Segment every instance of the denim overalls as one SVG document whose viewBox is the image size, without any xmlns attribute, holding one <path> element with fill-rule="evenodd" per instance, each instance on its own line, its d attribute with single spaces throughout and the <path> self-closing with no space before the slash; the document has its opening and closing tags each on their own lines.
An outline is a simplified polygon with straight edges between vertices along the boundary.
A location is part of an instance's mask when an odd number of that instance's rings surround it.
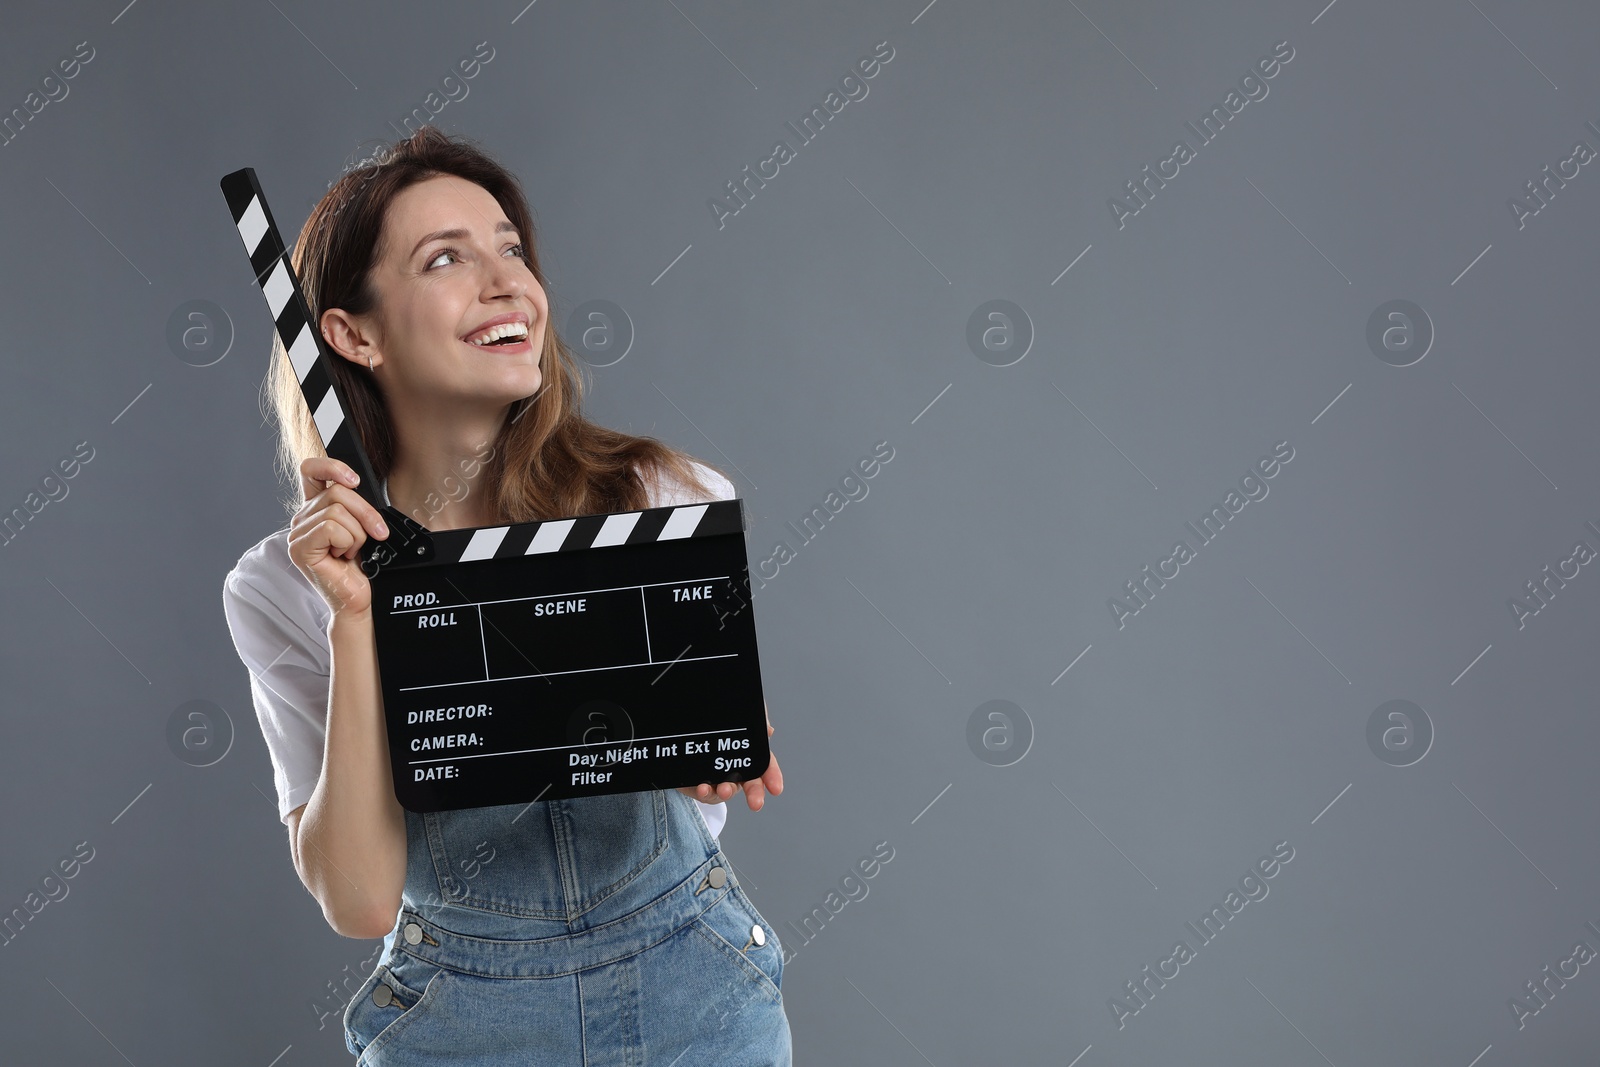
<svg viewBox="0 0 1600 1067">
<path fill-rule="evenodd" d="M 741 889 L 694 801 L 674 788 L 419 814 L 407 811 L 407 876 L 396 926 L 385 939 L 383 958 L 344 1011 L 345 1038 L 360 1067 L 405 1067 L 442 1062 L 550 1067 L 790 1066 L 792 1041 L 780 989 L 783 966 L 779 939 Z"/>
</svg>

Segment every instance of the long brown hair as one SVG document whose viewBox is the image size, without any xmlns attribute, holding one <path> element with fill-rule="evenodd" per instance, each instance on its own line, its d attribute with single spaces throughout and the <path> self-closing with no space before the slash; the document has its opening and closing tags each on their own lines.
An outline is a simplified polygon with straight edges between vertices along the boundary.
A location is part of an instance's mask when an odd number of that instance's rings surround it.
<svg viewBox="0 0 1600 1067">
<path fill-rule="evenodd" d="M 650 506 L 649 489 L 641 474 L 655 480 L 667 475 L 705 495 L 711 490 L 696 474 L 693 457 L 654 438 L 631 435 L 589 421 L 580 415 L 584 371 L 550 322 L 545 323 L 541 388 L 532 396 L 515 401 L 477 476 L 501 521 L 522 522 L 566 516 L 638 510 Z M 450 136 L 427 124 L 411 136 L 387 145 L 339 178 L 309 214 L 290 257 L 316 322 L 329 307 L 360 315 L 373 311 L 377 298 L 370 280 L 387 207 L 404 188 L 438 174 L 454 175 L 480 185 L 493 195 L 523 241 L 525 260 L 547 294 L 550 288 L 539 261 L 532 216 L 517 178 L 468 138 Z M 292 487 L 284 502 L 291 515 L 305 503 L 298 467 L 305 458 L 326 455 L 285 348 L 274 334 L 271 367 L 264 385 L 279 431 L 278 468 Z M 374 379 L 337 356 L 330 368 L 378 479 L 387 478 L 395 456 L 390 415 Z"/>
</svg>

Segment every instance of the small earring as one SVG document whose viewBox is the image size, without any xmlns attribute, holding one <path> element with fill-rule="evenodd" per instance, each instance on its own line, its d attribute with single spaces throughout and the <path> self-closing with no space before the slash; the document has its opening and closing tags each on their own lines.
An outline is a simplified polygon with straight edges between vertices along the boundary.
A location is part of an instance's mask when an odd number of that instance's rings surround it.
<svg viewBox="0 0 1600 1067">
<path fill-rule="evenodd" d="M 371 355 L 369 353 L 369 370 L 375 372 L 375 367 L 373 367 Z"/>
</svg>

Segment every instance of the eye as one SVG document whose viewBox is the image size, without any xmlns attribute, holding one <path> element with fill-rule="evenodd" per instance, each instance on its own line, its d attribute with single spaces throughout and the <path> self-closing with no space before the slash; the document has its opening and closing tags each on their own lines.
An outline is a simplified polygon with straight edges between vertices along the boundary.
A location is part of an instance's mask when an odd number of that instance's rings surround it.
<svg viewBox="0 0 1600 1067">
<path fill-rule="evenodd" d="M 440 257 L 447 255 L 460 259 L 459 253 L 454 248 L 445 248 L 439 250 L 424 266 L 424 270 L 431 270 Z M 526 260 L 525 248 L 522 242 L 508 247 L 506 251 L 514 254 L 517 258 Z"/>
</svg>

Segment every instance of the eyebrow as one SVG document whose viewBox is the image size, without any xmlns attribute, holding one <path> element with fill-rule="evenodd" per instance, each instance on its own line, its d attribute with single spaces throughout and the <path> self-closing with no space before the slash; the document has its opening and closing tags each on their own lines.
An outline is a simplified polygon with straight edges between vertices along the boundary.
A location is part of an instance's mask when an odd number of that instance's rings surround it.
<svg viewBox="0 0 1600 1067">
<path fill-rule="evenodd" d="M 469 231 L 461 228 L 452 228 L 433 232 L 422 237 L 413 249 L 410 255 L 414 256 L 424 245 L 435 240 L 452 239 L 461 239 L 469 236 Z M 510 232 L 516 233 L 516 228 L 510 221 L 502 221 L 495 226 L 495 233 Z"/>
</svg>

